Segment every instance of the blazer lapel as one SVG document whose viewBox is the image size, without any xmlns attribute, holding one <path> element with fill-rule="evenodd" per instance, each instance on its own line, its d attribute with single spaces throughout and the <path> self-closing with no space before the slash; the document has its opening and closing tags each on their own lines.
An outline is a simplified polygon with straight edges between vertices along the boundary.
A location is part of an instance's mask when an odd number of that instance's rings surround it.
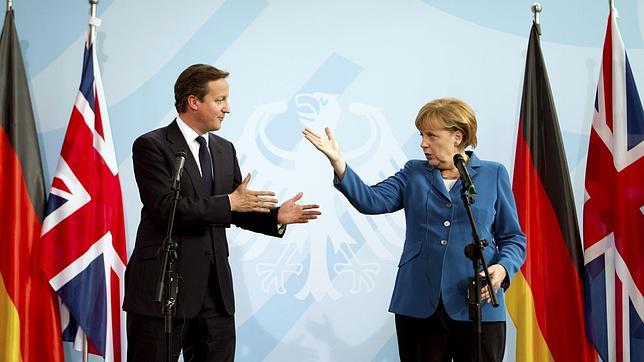
<svg viewBox="0 0 644 362">
<path fill-rule="evenodd" d="M 480 167 L 480 159 L 471 151 L 466 151 L 469 158 L 466 164 L 466 167 L 472 181 L 474 184 L 475 176 L 478 172 L 478 168 Z M 459 177 L 459 179 L 452 189 L 450 190 L 450 194 L 454 193 L 456 195 L 460 198 L 461 190 L 463 186 L 462 182 Z"/>
<path fill-rule="evenodd" d="M 478 173 L 478 169 L 480 166 L 480 159 L 471 151 L 466 151 L 469 157 L 469 161 L 467 163 L 467 169 L 471 178 L 474 179 L 476 174 Z"/>
<path fill-rule="evenodd" d="M 440 174 L 440 171 L 436 167 L 432 167 L 429 169 L 430 175 L 429 180 L 430 178 L 431 185 L 435 192 L 444 197 L 447 201 L 451 201 L 451 198 L 446 188 L 443 180 Z"/>
<path fill-rule="evenodd" d="M 184 167 L 183 176 L 187 175 L 189 177 L 196 195 L 200 197 L 206 197 L 207 193 L 203 186 L 198 165 L 184 137 L 179 128 L 176 119 L 168 126 L 167 137 L 171 148 L 174 154 L 180 151 L 184 151 L 186 154 L 186 158 Z"/>
</svg>

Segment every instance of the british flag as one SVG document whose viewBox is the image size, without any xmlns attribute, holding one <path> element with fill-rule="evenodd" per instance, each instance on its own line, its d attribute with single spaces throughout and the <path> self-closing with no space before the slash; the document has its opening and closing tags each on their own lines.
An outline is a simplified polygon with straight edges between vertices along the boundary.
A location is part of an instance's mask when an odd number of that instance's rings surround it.
<svg viewBox="0 0 644 362">
<path fill-rule="evenodd" d="M 120 361 L 124 359 L 126 346 L 125 329 L 125 315 L 121 308 L 124 291 L 124 275 L 126 263 L 126 245 L 122 199 L 115 154 L 99 69 L 93 45 L 89 44 L 85 49 L 82 76 L 79 93 L 76 98 L 61 151 L 61 156 L 52 183 L 41 234 L 43 250 L 39 261 L 53 289 L 57 291 L 62 303 L 70 313 L 62 315 L 63 324 L 68 321 L 67 335 L 74 334 L 77 340 L 83 333 L 87 338 L 90 353 L 103 356 L 106 361 Z"/>
<path fill-rule="evenodd" d="M 644 113 L 630 66 L 616 21 L 616 10 L 612 9 L 609 16 L 595 103 L 595 109 L 590 137 L 585 184 L 586 194 L 584 206 L 584 258 L 586 277 L 586 324 L 588 334 L 603 361 L 641 361 L 644 356 L 644 300 L 642 296 L 644 285 Z"/>
</svg>

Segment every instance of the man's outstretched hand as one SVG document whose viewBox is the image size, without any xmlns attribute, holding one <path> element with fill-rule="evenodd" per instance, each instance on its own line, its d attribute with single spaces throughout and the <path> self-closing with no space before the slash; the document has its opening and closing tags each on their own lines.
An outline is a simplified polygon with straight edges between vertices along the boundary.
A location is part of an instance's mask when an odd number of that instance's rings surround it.
<svg viewBox="0 0 644 362">
<path fill-rule="evenodd" d="M 230 196 L 231 210 L 239 212 L 263 212 L 267 213 L 277 205 L 277 199 L 274 197 L 275 193 L 271 191 L 254 191 L 247 188 L 251 178 L 250 172 L 243 180 L 242 182 Z"/>
<path fill-rule="evenodd" d="M 320 205 L 314 204 L 299 205 L 295 203 L 302 198 L 303 194 L 304 193 L 300 192 L 287 201 L 286 201 L 280 206 L 277 217 L 278 224 L 284 225 L 298 223 L 306 223 L 310 220 L 316 219 L 322 213 L 318 210 Z"/>
</svg>

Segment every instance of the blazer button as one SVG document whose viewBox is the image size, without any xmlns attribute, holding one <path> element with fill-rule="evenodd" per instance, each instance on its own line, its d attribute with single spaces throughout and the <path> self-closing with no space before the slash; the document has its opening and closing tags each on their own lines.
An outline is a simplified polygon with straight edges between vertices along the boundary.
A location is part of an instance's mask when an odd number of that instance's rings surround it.
<svg viewBox="0 0 644 362">
<path fill-rule="evenodd" d="M 444 239 L 440 241 L 440 243 L 442 246 L 446 246 L 448 243 L 448 241 Z"/>
<path fill-rule="evenodd" d="M 453 207 L 452 206 L 452 204 L 448 202 L 447 204 L 446 202 L 446 207 L 449 208 Z"/>
<path fill-rule="evenodd" d="M 443 224 L 445 227 L 449 227 L 450 226 L 450 222 L 449 220 L 445 220 Z"/>
</svg>

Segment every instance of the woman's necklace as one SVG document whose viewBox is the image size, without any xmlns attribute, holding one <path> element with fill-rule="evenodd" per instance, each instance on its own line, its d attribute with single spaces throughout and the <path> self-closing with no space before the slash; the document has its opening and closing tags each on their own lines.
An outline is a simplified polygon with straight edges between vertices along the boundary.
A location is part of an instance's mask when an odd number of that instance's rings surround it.
<svg viewBox="0 0 644 362">
<path fill-rule="evenodd" d="M 456 179 L 460 176 L 459 175 L 458 171 L 446 170 L 440 170 L 440 173 L 442 178 L 447 180 Z"/>
<path fill-rule="evenodd" d="M 448 180 L 452 180 L 457 179 L 460 177 L 460 173 L 459 173 L 457 168 L 454 167 L 453 169 L 439 169 L 442 178 Z M 468 156 L 465 160 L 466 160 L 470 159 L 469 158 Z"/>
</svg>

